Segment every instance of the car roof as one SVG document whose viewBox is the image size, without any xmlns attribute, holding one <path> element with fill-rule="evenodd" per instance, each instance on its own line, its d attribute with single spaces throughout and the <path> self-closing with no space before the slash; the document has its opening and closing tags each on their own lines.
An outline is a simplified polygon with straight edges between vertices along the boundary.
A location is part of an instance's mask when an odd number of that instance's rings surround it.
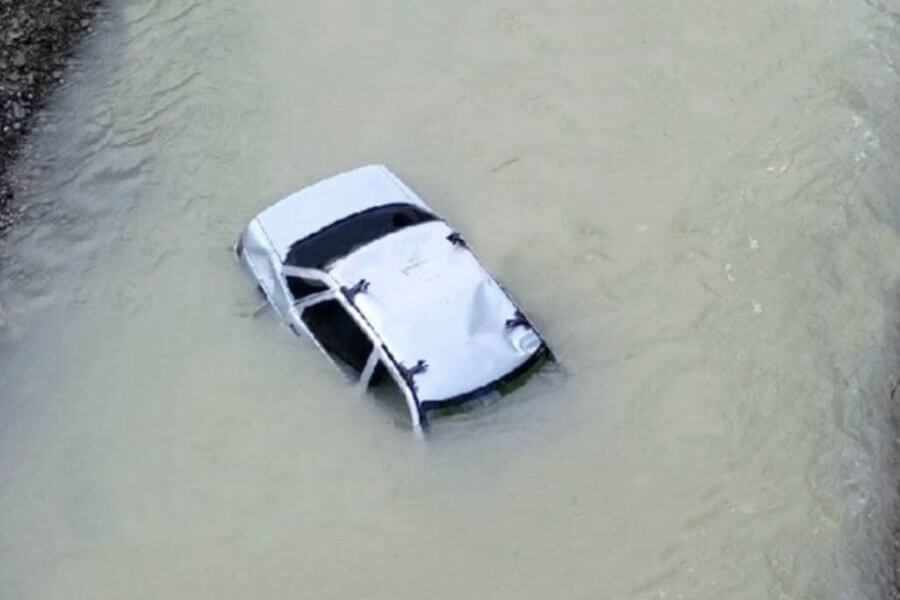
<svg viewBox="0 0 900 600">
<path fill-rule="evenodd" d="M 280 259 L 285 261 L 293 244 L 342 219 L 375 207 L 393 204 L 409 204 L 431 212 L 430 208 L 410 189 L 383 165 L 367 165 L 329 178 L 309 186 L 285 198 L 262 211 L 256 217 L 272 244 Z"/>
<path fill-rule="evenodd" d="M 395 361 L 410 369 L 421 359 L 428 368 L 414 376 L 414 386 L 419 402 L 440 401 L 462 395 L 494 382 L 524 363 L 540 347 L 541 339 L 528 327 L 507 327 L 506 320 L 515 318 L 518 308 L 463 243 L 454 243 L 447 238 L 454 232 L 444 221 L 436 220 L 404 228 L 365 245 L 330 265 L 327 270 L 339 286 L 350 288 L 363 279 L 370 283 L 365 291 L 354 296 L 352 302 L 390 352 Z"/>
</svg>

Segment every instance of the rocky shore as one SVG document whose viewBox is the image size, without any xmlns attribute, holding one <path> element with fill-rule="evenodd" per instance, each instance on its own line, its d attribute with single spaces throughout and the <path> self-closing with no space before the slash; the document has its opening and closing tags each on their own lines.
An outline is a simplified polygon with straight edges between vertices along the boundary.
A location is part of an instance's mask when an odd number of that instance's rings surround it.
<svg viewBox="0 0 900 600">
<path fill-rule="evenodd" d="M 102 0 L 0 0 L 0 232 L 4 231 L 15 221 L 18 211 L 13 201 L 16 187 L 11 171 L 25 137 L 35 124 L 35 118 L 52 91 L 65 81 L 68 63 L 79 40 L 92 30 L 92 21 Z"/>
</svg>

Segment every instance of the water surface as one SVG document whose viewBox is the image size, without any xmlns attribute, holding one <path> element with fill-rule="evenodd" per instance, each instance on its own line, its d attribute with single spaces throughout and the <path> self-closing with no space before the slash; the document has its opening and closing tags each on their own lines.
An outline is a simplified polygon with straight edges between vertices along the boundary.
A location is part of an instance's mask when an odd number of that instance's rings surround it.
<svg viewBox="0 0 900 600">
<path fill-rule="evenodd" d="M 3 246 L 0 430 L 0 596 L 15 598 L 515 598 L 880 598 L 888 589 L 894 488 L 890 394 L 897 371 L 896 334 L 900 244 L 897 221 L 899 7 L 896 2 L 692 1 L 461 3 L 123 0 L 113 3 L 20 167 L 28 178 L 29 220 Z M 353 396 L 339 374 L 267 313 L 252 317 L 258 299 L 227 251 L 243 225 L 265 205 L 317 179 L 370 162 L 386 163 L 457 227 L 534 318 L 564 364 L 501 401 L 436 423 L 425 443 L 410 435 L 391 404 Z"/>
</svg>

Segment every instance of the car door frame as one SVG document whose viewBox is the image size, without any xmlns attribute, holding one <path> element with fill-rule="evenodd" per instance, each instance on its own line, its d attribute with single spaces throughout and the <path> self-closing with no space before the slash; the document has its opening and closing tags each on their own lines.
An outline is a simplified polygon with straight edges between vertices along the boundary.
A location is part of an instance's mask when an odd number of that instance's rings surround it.
<svg viewBox="0 0 900 600">
<path fill-rule="evenodd" d="M 396 361 L 383 342 L 365 318 L 340 290 L 340 286 L 327 272 L 317 269 L 281 264 L 279 280 L 284 293 L 291 299 L 286 278 L 292 276 L 314 281 L 325 285 L 327 289 L 294 301 L 290 307 L 288 318 L 291 328 L 295 334 L 305 333 L 334 366 L 343 372 L 347 372 L 324 347 L 302 319 L 303 312 L 307 308 L 325 301 L 336 300 L 370 341 L 372 349 L 355 384 L 360 391 L 365 392 L 380 361 L 403 394 L 409 412 L 413 428 L 418 432 L 427 426 L 427 418 L 419 402 L 416 392 L 404 378 Z"/>
</svg>

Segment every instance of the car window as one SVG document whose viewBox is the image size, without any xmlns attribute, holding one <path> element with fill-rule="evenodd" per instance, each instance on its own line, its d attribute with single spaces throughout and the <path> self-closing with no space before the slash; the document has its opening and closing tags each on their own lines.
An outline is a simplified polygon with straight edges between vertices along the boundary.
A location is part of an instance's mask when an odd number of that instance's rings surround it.
<svg viewBox="0 0 900 600">
<path fill-rule="evenodd" d="M 350 216 L 334 223 L 312 235 L 297 241 L 291 247 L 285 261 L 286 265 L 321 269 L 334 260 L 348 254 L 355 249 L 395 231 L 414 225 L 435 220 L 435 216 L 409 204 L 391 204 L 373 208 Z"/>
<path fill-rule="evenodd" d="M 398 423 L 411 424 L 409 408 L 402 389 L 397 385 L 396 381 L 392 378 L 384 365 L 379 362 L 368 389 L 372 398 L 388 412 Z"/>
<path fill-rule="evenodd" d="M 371 341 L 337 300 L 328 300 L 311 305 L 304 310 L 301 317 L 309 330 L 328 353 L 349 366 L 358 373 L 362 371 L 373 348 Z"/>
<path fill-rule="evenodd" d="M 286 281 L 290 292 L 294 300 L 299 300 L 315 293 L 327 290 L 328 286 L 320 282 L 299 277 L 293 276 L 286 276 Z"/>
<path fill-rule="evenodd" d="M 383 385 L 386 383 L 393 384 L 394 382 L 382 361 L 379 361 L 374 370 L 371 378 L 368 383 L 368 387 L 373 387 Z"/>
</svg>

